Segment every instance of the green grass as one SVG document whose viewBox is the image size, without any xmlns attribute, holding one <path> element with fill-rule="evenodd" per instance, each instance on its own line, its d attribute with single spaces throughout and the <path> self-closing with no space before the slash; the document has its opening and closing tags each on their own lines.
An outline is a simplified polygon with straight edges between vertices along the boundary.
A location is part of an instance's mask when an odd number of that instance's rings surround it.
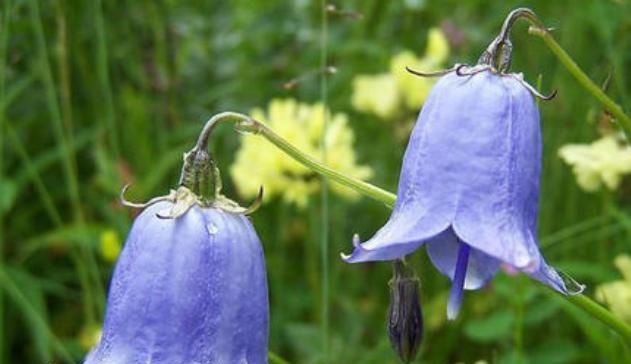
<svg viewBox="0 0 631 364">
<path fill-rule="evenodd" d="M 387 72 L 390 56 L 405 48 L 422 54 L 428 29 L 448 20 L 465 38 L 450 54 L 450 62 L 473 62 L 496 34 L 507 11 L 522 3 L 469 1 L 407 2 L 355 0 L 337 4 L 340 9 L 362 12 L 361 20 L 329 12 L 325 25 L 320 2 L 238 1 L 190 5 L 175 1 L 106 2 L 4 0 L 0 18 L 0 363 L 78 362 L 86 353 L 77 340 L 83 327 L 101 320 L 112 266 L 98 255 L 99 234 L 109 228 L 125 236 L 134 214 L 118 205 L 117 194 L 124 183 L 133 182 L 129 198 L 141 200 L 164 193 L 176 183 L 183 151 L 190 149 L 203 122 L 212 114 L 227 110 L 243 112 L 266 105 L 271 98 L 292 97 L 305 102 L 325 101 L 333 111 L 347 113 L 356 135 L 356 151 L 361 161 L 376 170 L 372 183 L 395 191 L 405 139 L 396 138 L 393 125 L 353 110 L 350 103 L 352 79 L 358 74 Z M 300 210 L 273 199 L 252 216 L 265 247 L 272 307 L 270 348 L 279 363 L 397 363 L 385 333 L 390 264 L 346 265 L 337 253 L 350 251 L 353 232 L 367 238 L 381 226 L 390 211 L 367 198 L 351 203 L 330 193 L 311 197 L 308 210 Z M 631 360 L 630 349 L 601 324 L 526 278 L 500 274 L 487 289 L 467 293 L 461 319 L 454 323 L 443 322 L 448 281 L 432 267 L 423 251 L 410 258 L 419 274 L 426 327 L 420 363 L 473 362 L 481 358 L 494 363 L 620 363 Z M 539 230 L 546 259 L 586 283 L 591 297 L 597 284 L 620 277 L 612 263 L 616 255 L 628 251 L 631 234 L 631 183 L 626 179 L 617 192 L 587 194 L 578 188 L 570 169 L 556 155 L 560 145 L 596 139 L 603 107 L 560 64 L 541 39 L 528 34 L 526 24 L 518 23 L 513 32 L 514 55 L 513 70 L 522 72 L 533 85 L 539 73 L 543 76 L 542 90 L 558 89 L 558 99 L 540 104 L 545 144 Z M 631 108 L 631 40 L 627 35 L 631 27 L 629 2 L 587 1 L 578 6 L 569 1 L 530 1 L 543 23 L 555 27 L 554 37 L 598 85 L 611 75 L 607 93 L 628 112 Z M 238 135 L 225 126 L 213 137 L 211 146 L 223 171 L 226 194 L 240 201 L 227 171 L 238 145 Z M 316 77 L 307 78 L 291 91 L 280 87 L 286 81 L 321 68 L 325 63 L 339 69 L 322 82 Z M 416 117 L 410 112 L 399 124 Z"/>
</svg>

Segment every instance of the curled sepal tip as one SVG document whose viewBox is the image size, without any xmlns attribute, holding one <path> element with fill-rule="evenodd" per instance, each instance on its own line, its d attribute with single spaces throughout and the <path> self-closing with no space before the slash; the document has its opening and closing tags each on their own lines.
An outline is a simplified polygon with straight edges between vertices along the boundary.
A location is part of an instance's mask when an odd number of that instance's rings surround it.
<svg viewBox="0 0 631 364">
<path fill-rule="evenodd" d="M 119 195 L 119 199 L 122 205 L 127 207 L 136 208 L 142 209 L 161 201 L 166 201 L 173 200 L 175 196 L 175 191 L 171 190 L 169 194 L 167 195 L 155 197 L 144 203 L 140 203 L 132 202 L 126 199 L 125 195 L 131 184 L 126 184 L 121 190 Z"/>
<path fill-rule="evenodd" d="M 489 71 L 501 76 L 506 76 L 515 78 L 534 96 L 545 101 L 552 100 L 557 94 L 556 89 L 547 95 L 541 93 L 528 83 L 519 75 L 513 73 L 509 73 L 511 63 L 513 46 L 510 40 L 510 32 L 514 24 L 518 19 L 523 18 L 529 21 L 532 25 L 530 32 L 548 32 L 552 28 L 546 28 L 533 11 L 527 8 L 517 8 L 510 12 L 506 18 L 499 34 L 492 41 L 479 58 L 477 64 L 472 66 L 465 64 L 456 64 L 451 68 L 443 70 L 428 72 L 419 71 L 406 66 L 406 69 L 411 74 L 422 77 L 440 77 L 455 71 L 457 76 L 472 76 L 482 72 Z"/>
<path fill-rule="evenodd" d="M 233 201 L 222 195 L 218 198 L 217 203 L 223 210 L 234 213 L 240 214 L 249 215 L 253 213 L 261 206 L 263 199 L 264 194 L 264 190 L 263 186 L 260 186 L 256 197 L 252 203 L 247 207 L 241 207 L 237 202 Z"/>
<path fill-rule="evenodd" d="M 435 71 L 430 71 L 428 72 L 416 70 L 408 66 L 405 67 L 406 71 L 414 75 L 422 77 L 439 77 L 447 74 L 456 70 L 456 69 L 461 65 L 457 64 L 452 67 L 448 69 L 441 70 Z"/>
<path fill-rule="evenodd" d="M 509 74 L 510 77 L 512 77 L 517 80 L 536 97 L 545 101 L 547 101 L 551 100 L 555 98 L 557 94 L 557 90 L 555 89 L 554 89 L 547 95 L 541 93 L 537 90 L 531 85 L 523 79 L 524 78 L 515 74 Z"/>
</svg>

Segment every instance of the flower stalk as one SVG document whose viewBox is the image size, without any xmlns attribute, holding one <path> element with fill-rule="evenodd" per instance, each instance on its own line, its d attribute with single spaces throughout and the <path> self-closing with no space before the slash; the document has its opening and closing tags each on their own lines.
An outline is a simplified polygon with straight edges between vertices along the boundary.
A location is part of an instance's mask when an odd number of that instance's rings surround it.
<svg viewBox="0 0 631 364">
<path fill-rule="evenodd" d="M 325 165 L 299 150 L 264 124 L 243 114 L 231 113 L 232 117 L 220 119 L 223 121 L 236 122 L 235 129 L 241 132 L 256 134 L 260 135 L 298 162 L 311 169 L 315 172 L 327 177 L 336 182 L 344 185 L 368 197 L 384 204 L 391 209 L 395 205 L 396 195 L 388 191 L 361 180 L 347 176 Z M 629 342 L 631 342 L 631 326 L 621 320 L 609 311 L 583 294 L 571 296 L 560 295 L 578 307 L 616 332 Z"/>
<path fill-rule="evenodd" d="M 631 118 L 623 111 L 622 107 L 610 98 L 597 84 L 593 82 L 551 35 L 550 32 L 535 23 L 530 18 L 526 18 L 534 24 L 529 29 L 529 34 L 537 36 L 541 38 L 547 46 L 563 65 L 581 85 L 584 88 L 603 104 L 605 108 L 613 114 L 628 139 L 631 139 Z"/>
</svg>

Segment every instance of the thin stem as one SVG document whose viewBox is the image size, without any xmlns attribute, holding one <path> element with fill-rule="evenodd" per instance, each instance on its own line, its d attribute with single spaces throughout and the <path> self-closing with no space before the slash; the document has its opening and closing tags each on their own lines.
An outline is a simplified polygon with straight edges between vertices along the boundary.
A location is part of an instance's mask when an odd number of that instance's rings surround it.
<svg viewBox="0 0 631 364">
<path fill-rule="evenodd" d="M 320 239 L 321 249 L 321 267 L 322 271 L 321 286 L 321 307 L 322 345 L 323 359 L 325 363 L 329 362 L 329 347 L 328 343 L 329 331 L 329 260 L 328 256 L 329 244 L 329 228 L 328 181 L 325 176 L 321 176 L 321 235 Z M 324 110 L 323 123 L 320 139 L 321 156 L 321 160 L 326 163 L 327 159 L 326 137 L 329 113 L 327 107 L 328 98 L 327 91 L 327 82 L 328 72 L 322 72 L 321 76 L 320 95 Z M 328 8 L 325 0 L 321 0 L 320 4 L 321 8 L 322 25 L 321 32 L 320 57 L 321 69 L 327 69 Z"/>
<path fill-rule="evenodd" d="M 219 123 L 227 121 L 236 122 L 250 119 L 250 117 L 244 114 L 233 112 L 223 112 L 213 115 L 205 124 L 201 132 L 195 145 L 194 149 L 203 150 L 207 150 L 208 146 L 209 138 L 212 133 Z"/>
<path fill-rule="evenodd" d="M 515 21 L 522 17 L 528 19 L 531 23 L 543 28 L 543 24 L 538 19 L 533 11 L 527 8 L 517 8 L 510 12 L 506 18 L 499 34 L 486 49 L 480 57 L 478 61 L 478 65 L 489 65 L 502 73 L 508 71 L 511 61 L 512 45 L 510 41 L 510 32 Z"/>
<path fill-rule="evenodd" d="M 252 119 L 249 119 L 245 128 L 246 130 L 260 134 L 295 160 L 316 172 L 325 175 L 334 181 L 344 185 L 368 197 L 381 202 L 390 207 L 394 205 L 396 199 L 396 195 L 366 182 L 347 176 L 315 160 L 302 152 L 275 133 L 269 128 L 263 124 Z M 581 308 L 595 318 L 604 323 L 626 339 L 631 341 L 631 326 L 622 321 L 610 312 L 586 296 L 580 294 L 571 296 L 562 295 L 570 302 Z"/>
<path fill-rule="evenodd" d="M 0 266 L 0 283 L 7 294 L 14 302 L 16 307 L 18 307 L 22 312 L 27 320 L 30 321 L 33 326 L 37 326 L 39 332 L 43 332 L 45 337 L 50 343 L 54 351 L 57 352 L 64 362 L 71 363 L 77 362 L 72 356 L 57 337 L 56 337 L 47 324 L 46 320 L 31 303 L 20 289 L 17 283 L 13 281 L 9 275 Z"/>
<path fill-rule="evenodd" d="M 631 326 L 614 315 L 609 311 L 583 294 L 564 296 L 568 301 L 581 308 L 593 317 L 597 319 L 610 328 L 615 331 L 623 337 L 628 345 L 631 345 Z"/>
<path fill-rule="evenodd" d="M 107 42 L 102 0 L 98 0 L 94 3 L 95 9 L 95 24 L 97 39 L 97 75 L 100 88 L 104 103 L 104 111 L 103 118 L 105 122 L 103 126 L 108 131 L 109 137 L 115 160 L 118 161 L 120 157 L 120 144 L 117 129 L 117 124 L 115 119 L 114 104 L 112 94 L 112 89 L 109 76 L 108 61 Z"/>
<path fill-rule="evenodd" d="M 261 135 L 292 158 L 315 172 L 326 176 L 334 181 L 350 188 L 368 197 L 381 202 L 390 207 L 394 206 L 396 199 L 396 195 L 390 192 L 368 183 L 352 177 L 347 176 L 331 168 L 307 155 L 285 140 L 264 124 L 241 114 L 231 113 L 239 116 L 240 121 L 236 124 L 236 129 L 242 131 Z M 581 294 L 571 296 L 561 295 L 570 302 L 605 324 L 620 335 L 629 342 L 631 342 L 631 326 L 622 321 L 609 311 L 586 296 Z M 235 121 L 235 118 L 223 120 L 230 121 Z"/>
<path fill-rule="evenodd" d="M 603 104 L 606 109 L 612 113 L 625 133 L 627 138 L 631 140 L 631 118 L 625 114 L 621 106 L 607 96 L 597 84 L 592 81 L 567 53 L 556 41 L 548 31 L 535 24 L 529 28 L 529 33 L 542 38 L 547 47 L 552 51 L 559 60 L 565 67 L 584 88 Z"/>
<path fill-rule="evenodd" d="M 318 161 L 301 151 L 277 134 L 264 124 L 253 119 L 248 120 L 240 123 L 237 127 L 239 129 L 261 135 L 288 155 L 295 160 L 316 172 L 329 178 L 334 181 L 357 191 L 390 207 L 394 205 L 396 199 L 396 195 L 390 192 L 368 183 L 346 175 L 335 170 Z"/>
<path fill-rule="evenodd" d="M 75 222 L 80 225 L 84 225 L 84 219 L 78 184 L 78 178 L 74 152 L 70 147 L 67 134 L 69 131 L 64 130 L 61 111 L 58 102 L 58 98 L 50 64 L 48 60 L 48 49 L 43 25 L 37 0 L 30 1 L 31 9 L 30 16 L 38 51 L 37 71 L 41 73 L 45 91 L 48 110 L 51 116 L 53 128 L 60 152 L 64 156 L 63 165 L 65 177 Z M 86 320 L 90 323 L 96 321 L 97 312 L 102 312 L 103 308 L 101 297 L 105 296 L 93 250 L 85 244 L 81 244 L 78 248 L 83 258 L 77 262 L 83 265 L 88 273 L 91 282 L 83 282 L 82 289 L 86 297 L 86 302 L 97 302 L 96 307 L 88 307 Z M 94 296 L 100 298 L 95 300 Z"/>
<path fill-rule="evenodd" d="M 4 5 L 2 14 L 4 15 L 0 20 L 1 31 L 0 32 L 0 181 L 4 181 L 4 157 L 5 125 L 5 109 L 8 103 L 5 103 L 6 91 L 6 71 L 9 25 L 10 16 L 9 14 L 12 7 L 11 0 L 7 0 Z M 3 211 L 0 211 L 0 266 L 4 265 L 4 220 Z M 4 292 L 0 290 L 0 338 L 6 337 L 4 333 L 5 303 Z M 5 341 L 0 344 L 0 363 L 4 363 L 7 351 Z"/>
<path fill-rule="evenodd" d="M 269 351 L 268 354 L 268 358 L 270 363 L 273 364 L 290 364 L 288 361 L 282 358 L 277 354 L 271 351 Z"/>
</svg>

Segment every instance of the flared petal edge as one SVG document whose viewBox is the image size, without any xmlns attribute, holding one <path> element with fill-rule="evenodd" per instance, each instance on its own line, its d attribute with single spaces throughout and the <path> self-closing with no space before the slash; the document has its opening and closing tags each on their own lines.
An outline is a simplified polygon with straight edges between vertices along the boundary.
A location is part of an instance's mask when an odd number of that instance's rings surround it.
<svg viewBox="0 0 631 364">
<path fill-rule="evenodd" d="M 342 259 L 348 263 L 355 263 L 373 261 L 384 261 L 398 259 L 413 252 L 426 242 L 438 235 L 448 228 L 448 224 L 434 229 L 427 230 L 420 234 L 404 239 L 385 239 L 381 238 L 379 232 L 372 238 L 364 243 L 360 243 L 360 237 L 356 234 L 352 238 L 354 249 L 350 255 L 340 253 Z"/>
</svg>

